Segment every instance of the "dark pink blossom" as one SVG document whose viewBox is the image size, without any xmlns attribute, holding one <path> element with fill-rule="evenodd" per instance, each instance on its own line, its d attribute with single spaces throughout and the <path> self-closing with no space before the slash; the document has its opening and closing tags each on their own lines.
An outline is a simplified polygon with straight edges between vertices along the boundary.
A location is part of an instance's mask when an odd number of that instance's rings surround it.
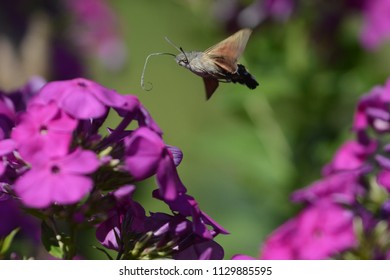
<svg viewBox="0 0 390 280">
<path fill-rule="evenodd" d="M 157 181 L 161 195 L 167 200 L 174 200 L 178 194 L 186 191 L 186 190 L 177 173 L 173 156 L 161 138 L 161 136 L 155 132 L 145 127 L 141 127 L 135 131 L 128 137 L 125 140 L 125 167 L 136 180 L 141 180 L 149 177 L 155 174 L 157 175 Z"/>
<path fill-rule="evenodd" d="M 43 157 L 40 161 L 36 159 L 32 164 L 30 170 L 17 179 L 14 188 L 16 193 L 20 198 L 25 206 L 36 208 L 44 208 L 54 203 L 59 204 L 71 204 L 80 201 L 88 192 L 92 190 L 93 184 L 93 180 L 87 175 L 95 171 L 99 166 L 99 160 L 94 152 L 77 149 L 73 153 L 59 157 L 51 158 Z"/>
<path fill-rule="evenodd" d="M 360 99 L 355 113 L 354 120 L 353 128 L 355 131 L 359 131 L 367 129 L 370 126 L 379 132 L 385 132 L 390 130 L 390 114 L 388 110 L 388 106 L 390 102 L 390 78 L 384 86 L 377 86 L 373 88 L 370 92 L 365 95 Z"/>
<path fill-rule="evenodd" d="M 162 241 L 173 244 L 172 257 L 178 260 L 199 260 L 222 259 L 224 255 L 224 251 L 222 247 L 212 239 L 200 236 L 194 231 L 195 227 L 191 221 L 181 214 L 170 215 L 162 213 L 151 213 L 150 217 L 147 218 L 147 228 L 154 232 L 154 236 L 158 237 L 160 241 L 158 242 L 164 244 Z"/>
<path fill-rule="evenodd" d="M 364 18 L 363 28 L 361 34 L 361 40 L 364 47 L 370 50 L 374 50 L 378 48 L 381 43 L 390 39 L 390 0 L 367 0 L 365 2 L 363 14 Z"/>
<path fill-rule="evenodd" d="M 121 240 L 124 239 L 127 234 L 143 233 L 145 225 L 145 211 L 139 203 L 135 202 L 132 197 L 136 187 L 128 185 L 120 188 L 110 194 L 115 202 L 115 207 L 107 213 L 108 218 L 97 227 L 96 232 L 96 238 L 104 247 L 118 251 L 123 249 L 124 244 L 121 244 Z"/>
<path fill-rule="evenodd" d="M 329 203 L 318 203 L 304 209 L 300 214 L 285 223 L 273 232 L 266 240 L 263 246 L 261 254 L 261 259 L 267 259 L 274 260 L 278 259 L 285 260 L 309 260 L 328 259 L 336 254 L 352 248 L 357 244 L 357 239 L 354 232 L 353 221 L 353 214 L 349 211 L 335 204 Z"/>
<path fill-rule="evenodd" d="M 355 202 L 358 196 L 364 194 L 364 186 L 362 182 L 363 175 L 367 173 L 367 171 L 363 169 L 360 170 L 339 172 L 323 178 L 302 189 L 295 191 L 292 195 L 292 200 L 296 202 L 302 202 L 315 203 L 322 200 L 329 200 L 327 201 L 351 204 Z"/>
<path fill-rule="evenodd" d="M 228 234 L 228 232 L 221 226 L 200 209 L 197 202 L 193 197 L 186 194 L 180 194 L 175 200 L 169 201 L 165 200 L 165 201 L 173 212 L 176 212 L 185 217 L 191 217 L 193 223 L 192 224 L 194 233 L 205 239 L 211 239 L 219 234 Z M 159 192 L 154 191 L 153 196 L 158 199 L 164 200 L 164 199 Z"/>
<path fill-rule="evenodd" d="M 370 141 L 367 145 L 354 140 L 350 140 L 341 145 L 341 147 L 337 151 L 334 156 L 331 162 L 324 167 L 322 173 L 326 176 L 341 171 L 351 170 L 355 170 L 360 168 L 366 165 L 368 157 L 374 153 L 377 147 L 377 143 L 374 141 Z"/>
<path fill-rule="evenodd" d="M 42 88 L 34 102 L 34 103 L 47 104 L 52 101 L 56 102 L 59 107 L 76 119 L 83 119 L 98 118 L 106 115 L 109 108 L 107 107 L 122 107 L 127 101 L 119 94 L 116 91 L 108 89 L 95 82 L 81 78 L 76 78 L 76 79 L 64 81 L 56 81 L 48 83 Z"/>
<path fill-rule="evenodd" d="M 335 204 L 329 203 L 318 203 L 304 209 L 300 214 L 285 223 L 277 229 L 268 237 L 263 246 L 261 255 L 261 259 L 278 260 L 314 260 L 331 258 L 335 254 L 340 253 L 355 246 L 357 242 L 353 226 L 353 214 L 349 211 Z"/>
<path fill-rule="evenodd" d="M 67 154 L 72 140 L 73 132 L 77 125 L 77 120 L 73 119 L 59 108 L 55 103 L 52 102 L 46 105 L 33 105 L 29 106 L 26 113 L 22 115 L 20 123 L 16 126 L 12 132 L 12 139 L 16 142 L 16 147 L 24 160 L 29 161 L 34 160 L 35 157 L 52 156 L 62 156 Z"/>
<path fill-rule="evenodd" d="M 108 1 L 100 0 L 66 0 L 65 3 L 74 18 L 74 23 L 72 27 L 72 32 L 73 38 L 80 48 L 81 48 L 86 52 L 95 52 L 108 69 L 117 69 L 122 66 L 126 58 L 126 53 L 124 45 L 118 33 L 118 25 L 117 16 L 108 4 Z"/>
<path fill-rule="evenodd" d="M 232 260 L 256 260 L 256 258 L 250 256 L 239 254 L 235 255 L 232 258 Z"/>
</svg>

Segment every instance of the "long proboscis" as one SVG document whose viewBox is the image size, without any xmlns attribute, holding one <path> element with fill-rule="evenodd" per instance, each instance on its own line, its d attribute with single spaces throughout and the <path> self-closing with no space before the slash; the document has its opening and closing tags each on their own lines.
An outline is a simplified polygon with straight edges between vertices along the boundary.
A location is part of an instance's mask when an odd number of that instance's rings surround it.
<svg viewBox="0 0 390 280">
<path fill-rule="evenodd" d="M 153 88 L 153 86 L 149 81 L 149 83 L 151 86 L 151 88 L 147 89 L 145 88 L 144 77 L 145 72 L 148 61 L 151 56 L 164 55 L 168 55 L 176 57 L 175 56 L 177 55 L 170 53 L 165 53 L 161 52 L 163 53 L 153 53 L 147 56 L 142 73 L 141 80 L 141 86 L 144 90 L 149 91 Z"/>
</svg>

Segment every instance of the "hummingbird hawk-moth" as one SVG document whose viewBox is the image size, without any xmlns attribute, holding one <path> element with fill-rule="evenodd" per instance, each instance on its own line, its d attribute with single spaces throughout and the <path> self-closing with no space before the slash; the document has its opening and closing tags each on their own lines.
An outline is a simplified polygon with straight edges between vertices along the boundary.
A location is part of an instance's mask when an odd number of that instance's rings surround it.
<svg viewBox="0 0 390 280">
<path fill-rule="evenodd" d="M 251 89 L 255 89 L 259 84 L 255 79 L 246 69 L 244 65 L 238 63 L 239 58 L 243 52 L 252 31 L 251 29 L 242 29 L 232 35 L 224 40 L 209 48 L 203 52 L 192 51 L 190 52 L 186 52 L 181 48 L 176 47 L 167 37 L 165 39 L 178 50 L 181 52 L 176 55 L 169 53 L 151 53 L 146 59 L 143 72 L 141 78 L 141 85 L 145 90 L 144 83 L 144 73 L 149 57 L 157 55 L 169 55 L 174 56 L 177 63 L 199 76 L 202 77 L 205 85 L 207 100 L 211 97 L 217 88 L 220 82 L 230 83 L 228 82 L 238 83 L 246 86 Z"/>
</svg>

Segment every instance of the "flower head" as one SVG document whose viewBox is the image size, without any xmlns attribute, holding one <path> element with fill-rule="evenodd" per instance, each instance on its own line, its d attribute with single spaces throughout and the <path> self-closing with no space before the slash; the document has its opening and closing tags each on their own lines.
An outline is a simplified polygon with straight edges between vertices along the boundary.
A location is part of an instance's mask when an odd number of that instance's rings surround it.
<svg viewBox="0 0 390 280">
<path fill-rule="evenodd" d="M 16 143 L 18 151 L 26 161 L 33 160 L 34 157 L 51 156 L 62 156 L 68 153 L 72 139 L 74 131 L 78 123 L 74 118 L 72 118 L 60 109 L 55 103 L 52 102 L 46 105 L 33 105 L 29 106 L 26 113 L 22 115 L 20 123 L 16 126 L 12 132 L 12 138 Z"/>
<path fill-rule="evenodd" d="M 307 187 L 296 191 L 292 195 L 292 200 L 296 202 L 302 202 L 315 203 L 322 200 L 341 203 L 352 204 L 356 201 L 358 196 L 365 193 L 364 186 L 361 180 L 364 174 L 367 173 L 364 169 L 359 169 L 361 170 L 339 172 L 318 180 Z"/>
<path fill-rule="evenodd" d="M 173 156 L 170 151 L 157 133 L 145 127 L 141 127 L 135 131 L 128 137 L 125 140 L 125 165 L 127 169 L 136 180 L 141 180 L 151 176 L 157 173 L 157 181 L 159 185 L 161 195 L 167 200 L 174 200 L 179 193 L 184 193 L 186 190 L 177 173 Z"/>
<path fill-rule="evenodd" d="M 97 227 L 96 234 L 97 239 L 101 244 L 107 248 L 119 251 L 123 249 L 124 244 L 121 242 L 127 234 L 143 233 L 145 225 L 145 211 L 139 203 L 135 202 L 132 198 L 135 188 L 134 186 L 125 186 L 109 194 L 114 200 L 116 205 L 108 214 L 108 218 Z"/>
<path fill-rule="evenodd" d="M 365 48 L 372 50 L 378 48 L 381 43 L 386 40 L 390 39 L 390 0 L 371 0 L 369 1 L 365 1 L 364 12 L 364 24 L 362 29 L 361 38 L 362 43 Z"/>
<path fill-rule="evenodd" d="M 353 216 L 351 212 L 335 204 L 329 203 L 319 203 L 305 209 L 296 217 L 288 221 L 280 227 L 268 237 L 263 246 L 261 257 L 263 259 L 300 259 L 304 260 L 311 259 L 326 259 L 331 257 L 336 254 L 353 247 L 357 244 L 357 241 L 353 226 Z"/>
<path fill-rule="evenodd" d="M 81 200 L 88 192 L 92 190 L 93 182 L 87 175 L 95 171 L 99 166 L 99 161 L 94 153 L 90 151 L 85 151 L 78 149 L 70 154 L 61 157 L 36 159 L 31 165 L 31 169 L 21 176 L 15 183 L 15 191 L 25 205 L 29 207 L 40 208 L 46 207 L 53 203 L 62 204 L 68 204 L 75 203 Z"/>
<path fill-rule="evenodd" d="M 125 101 L 123 97 L 113 90 L 108 89 L 95 82 L 81 78 L 77 78 L 69 81 L 57 81 L 46 84 L 41 90 L 38 97 L 34 101 L 34 103 L 45 104 L 55 101 L 60 108 L 76 119 L 83 119 L 98 118 L 104 116 L 107 112 L 109 106 L 116 107 L 124 106 Z"/>
</svg>

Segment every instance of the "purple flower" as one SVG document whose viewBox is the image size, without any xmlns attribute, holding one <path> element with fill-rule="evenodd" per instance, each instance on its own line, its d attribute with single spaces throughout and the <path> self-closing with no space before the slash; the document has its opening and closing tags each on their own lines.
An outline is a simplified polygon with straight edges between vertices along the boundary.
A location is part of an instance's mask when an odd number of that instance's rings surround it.
<svg viewBox="0 0 390 280">
<path fill-rule="evenodd" d="M 16 115 L 14 105 L 11 100 L 0 92 L 0 140 L 4 139 L 9 137 L 11 130 L 14 125 L 16 119 Z"/>
<path fill-rule="evenodd" d="M 228 232 L 221 226 L 213 220 L 205 213 L 201 211 L 196 200 L 192 197 L 186 194 L 181 194 L 177 196 L 175 200 L 169 201 L 164 200 L 164 199 L 156 190 L 153 194 L 154 197 L 165 201 L 173 212 L 176 212 L 185 217 L 191 217 L 193 224 L 193 229 L 194 233 L 206 239 L 210 239 L 221 233 L 222 234 L 228 234 Z M 211 229 L 208 228 L 210 225 Z"/>
<path fill-rule="evenodd" d="M 80 201 L 93 187 L 93 180 L 86 175 L 95 171 L 99 166 L 99 161 L 94 153 L 90 151 L 85 151 L 78 149 L 70 154 L 59 157 L 52 158 L 42 157 L 41 160 L 36 159 L 32 162 L 31 169 L 17 179 L 14 188 L 16 193 L 26 206 L 36 208 L 43 208 L 48 206 L 53 203 L 60 204 L 71 204 Z"/>
<path fill-rule="evenodd" d="M 239 254 L 236 255 L 235 254 L 232 258 L 232 260 L 255 260 L 257 259 L 250 256 Z"/>
<path fill-rule="evenodd" d="M 381 218 L 383 218 L 390 221 L 390 200 L 386 200 L 381 206 L 380 210 L 380 214 Z"/>
<path fill-rule="evenodd" d="M 77 125 L 77 121 L 69 116 L 57 107 L 56 103 L 50 103 L 46 105 L 33 105 L 29 106 L 26 113 L 22 115 L 20 123 L 16 126 L 12 132 L 12 138 L 15 142 L 18 150 L 25 161 L 32 161 L 35 157 L 50 156 L 62 156 L 68 153 L 69 147 L 72 140 L 73 132 Z"/>
<path fill-rule="evenodd" d="M 295 0 L 262 0 L 252 1 L 252 4 L 243 7 L 242 2 L 238 0 L 217 0 L 214 6 L 215 15 L 218 19 L 227 25 L 227 29 L 231 31 L 246 27 L 254 28 L 268 19 L 273 19 L 277 21 L 284 21 L 290 18 L 295 6 Z"/>
<path fill-rule="evenodd" d="M 305 209 L 296 217 L 288 221 L 273 232 L 267 239 L 262 249 L 261 259 L 303 260 L 314 259 L 327 259 L 340 252 L 352 248 L 358 243 L 354 232 L 353 223 L 353 216 L 351 212 L 335 204 L 329 203 L 318 203 Z"/>
<path fill-rule="evenodd" d="M 117 69 L 122 66 L 126 58 L 126 54 L 124 46 L 117 31 L 118 27 L 117 17 L 104 0 L 66 0 L 65 4 L 74 17 L 74 22 L 72 30 L 72 34 L 77 44 L 86 52 L 95 52 L 105 65 L 110 69 Z"/>
<path fill-rule="evenodd" d="M 14 141 L 10 139 L 8 139 L 0 141 L 0 156 L 3 157 L 3 158 L 0 163 L 0 176 L 3 175 L 4 172 L 7 164 L 7 162 L 3 156 L 4 156 L 14 151 L 15 147 L 15 143 Z"/>
<path fill-rule="evenodd" d="M 360 170 L 339 172 L 317 181 L 305 188 L 295 191 L 292 195 L 292 200 L 296 202 L 302 202 L 315 203 L 322 200 L 329 200 L 327 201 L 351 204 L 356 201 L 357 196 L 364 194 L 364 186 L 361 181 L 363 176 L 367 171 L 361 168 Z"/>
<path fill-rule="evenodd" d="M 368 126 L 372 126 L 377 132 L 385 132 L 390 130 L 390 114 L 388 110 L 388 106 L 390 102 L 390 78 L 384 86 L 377 86 L 373 88 L 370 92 L 362 97 L 359 102 L 355 114 L 353 127 L 355 131 L 365 130 Z"/>
<path fill-rule="evenodd" d="M 9 234 L 13 230 L 19 227 L 22 233 L 37 242 L 40 239 L 39 234 L 40 234 L 39 229 L 38 220 L 29 215 L 26 214 L 21 210 L 19 205 L 16 200 L 8 196 L 7 199 L 0 199 L 0 240 Z"/>
<path fill-rule="evenodd" d="M 150 114 L 147 110 L 140 102 L 136 96 L 132 95 L 123 96 L 125 102 L 119 106 L 113 108 L 118 112 L 119 116 L 123 117 L 126 121 L 127 118 L 130 121 L 134 119 L 138 121 L 139 126 L 143 127 L 145 126 L 149 128 L 162 136 L 162 131 L 157 124 L 153 119 Z M 119 125 L 123 126 L 129 124 L 127 123 L 121 124 Z"/>
<path fill-rule="evenodd" d="M 135 186 L 125 186 L 115 191 L 110 194 L 115 201 L 115 207 L 109 211 L 108 218 L 97 227 L 96 232 L 96 238 L 104 247 L 118 251 L 123 250 L 124 244 L 121 243 L 121 240 L 125 239 L 128 234 L 144 233 L 145 220 L 146 218 L 145 211 L 140 204 L 132 200 L 132 196 L 135 190 Z"/>
<path fill-rule="evenodd" d="M 341 171 L 351 170 L 355 170 L 360 168 L 366 165 L 366 161 L 368 157 L 374 153 L 377 147 L 377 143 L 375 141 L 371 141 L 367 144 L 363 144 L 357 141 L 350 140 L 344 143 L 338 150 L 330 163 L 324 167 L 322 173 L 326 176 Z"/>
<path fill-rule="evenodd" d="M 127 258 L 149 258 L 154 255 L 161 256 L 169 256 L 175 259 L 222 259 L 224 254 L 221 246 L 211 239 L 202 237 L 194 233 L 194 228 L 193 223 L 180 214 L 169 215 L 162 213 L 151 213 L 149 217 L 145 217 L 145 211 L 140 204 L 132 200 L 132 195 L 135 189 L 133 186 L 126 186 L 110 194 L 115 200 L 115 206 L 108 212 L 108 219 L 99 225 L 96 232 L 97 238 L 101 244 L 107 248 L 115 250 Z M 133 250 L 136 246 L 139 250 Z"/>
<path fill-rule="evenodd" d="M 280 21 L 284 21 L 290 17 L 293 11 L 295 5 L 294 0 L 265 0 L 267 1 L 262 1 L 267 12 L 270 16 Z"/>
<path fill-rule="evenodd" d="M 370 50 L 373 50 L 379 47 L 380 44 L 384 41 L 390 39 L 390 0 L 371 0 L 365 1 L 364 12 L 364 22 L 361 34 L 361 40 L 364 47 Z"/>
<path fill-rule="evenodd" d="M 184 193 L 186 190 L 177 173 L 173 156 L 162 140 L 159 134 L 145 127 L 141 127 L 133 132 L 130 136 L 125 139 L 125 167 L 136 180 L 142 180 L 156 174 L 160 192 L 163 198 L 167 200 L 174 200 L 179 193 Z"/>
<path fill-rule="evenodd" d="M 224 256 L 224 251 L 222 247 L 218 243 L 213 240 L 200 240 L 202 241 L 194 242 L 188 247 L 183 250 L 181 250 L 173 255 L 173 258 L 177 260 L 222 260 Z"/>
<path fill-rule="evenodd" d="M 36 76 L 34 76 L 30 78 L 30 79 L 24 86 L 14 91 L 10 92 L 7 93 L 7 95 L 12 102 L 13 103 L 13 107 L 16 112 L 23 112 L 27 109 L 27 105 L 30 101 L 39 91 L 46 83 L 46 82 L 42 77 Z"/>
<path fill-rule="evenodd" d="M 382 170 L 378 173 L 377 177 L 377 181 L 379 185 L 383 187 L 388 191 L 390 192 L 390 171 L 388 170 Z"/>
<path fill-rule="evenodd" d="M 172 254 L 173 258 L 179 260 L 194 260 L 222 259 L 224 255 L 224 251 L 222 247 L 212 239 L 199 236 L 194 231 L 194 227 L 193 223 L 180 214 L 170 215 L 162 213 L 152 213 L 150 217 L 148 217 L 146 222 L 148 226 L 148 230 L 153 231 L 155 237 L 158 237 L 161 244 L 168 243 L 166 244 L 173 243 Z"/>
<path fill-rule="evenodd" d="M 57 81 L 48 83 L 43 87 L 34 101 L 34 103 L 44 104 L 48 104 L 52 101 L 56 102 L 60 108 L 76 119 L 83 119 L 98 118 L 106 115 L 109 107 L 122 107 L 127 101 L 115 91 L 106 88 L 93 81 L 81 78 L 76 78 L 76 79 L 65 81 Z"/>
</svg>

